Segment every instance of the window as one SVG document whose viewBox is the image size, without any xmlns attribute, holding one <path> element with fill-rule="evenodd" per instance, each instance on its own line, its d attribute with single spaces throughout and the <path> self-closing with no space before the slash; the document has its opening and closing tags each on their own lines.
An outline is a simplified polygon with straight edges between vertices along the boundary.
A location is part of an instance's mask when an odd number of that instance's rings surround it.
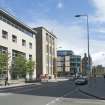
<svg viewBox="0 0 105 105">
<path fill-rule="evenodd" d="M 33 55 L 29 54 L 29 60 L 32 60 L 32 56 Z"/>
<path fill-rule="evenodd" d="M 49 57 L 50 56 L 46 55 L 46 63 L 49 64 Z"/>
<path fill-rule="evenodd" d="M 22 46 L 26 46 L 26 40 L 22 39 Z"/>
<path fill-rule="evenodd" d="M 12 50 L 12 57 L 13 59 L 19 55 L 20 55 L 25 58 L 26 58 L 26 54 L 22 52 L 16 50 Z"/>
<path fill-rule="evenodd" d="M 49 51 L 49 47 L 50 46 L 46 45 L 46 50 L 47 54 Z"/>
<path fill-rule="evenodd" d="M 52 47 L 50 47 L 50 54 L 52 54 Z"/>
<path fill-rule="evenodd" d="M 8 53 L 8 49 L 6 47 L 0 46 L 0 52 L 3 53 Z"/>
<path fill-rule="evenodd" d="M 32 49 L 32 43 L 30 41 L 29 46 L 29 48 Z"/>
<path fill-rule="evenodd" d="M 2 38 L 7 39 L 8 39 L 8 32 L 3 30 L 2 31 Z"/>
<path fill-rule="evenodd" d="M 15 43 L 17 43 L 17 36 L 13 35 L 12 36 L 12 41 Z"/>
<path fill-rule="evenodd" d="M 49 41 L 49 37 L 47 32 L 46 34 L 46 39 L 48 43 Z"/>
</svg>

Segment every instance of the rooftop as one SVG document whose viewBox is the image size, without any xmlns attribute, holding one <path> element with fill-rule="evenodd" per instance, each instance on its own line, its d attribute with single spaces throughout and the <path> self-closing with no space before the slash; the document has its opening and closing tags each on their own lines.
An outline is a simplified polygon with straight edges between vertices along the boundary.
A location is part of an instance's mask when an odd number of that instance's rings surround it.
<svg viewBox="0 0 105 105">
<path fill-rule="evenodd" d="M 57 38 L 53 33 L 53 32 L 48 31 L 45 27 L 41 26 L 39 27 L 33 28 L 34 30 L 37 29 L 43 29 L 53 36 L 53 37 Z"/>
<path fill-rule="evenodd" d="M 0 9 L 0 14 L 1 14 L 12 21 L 20 26 L 28 31 L 33 33 L 36 34 L 37 32 L 30 27 L 25 24 L 14 16 L 12 15 L 7 11 L 1 8 Z"/>
</svg>

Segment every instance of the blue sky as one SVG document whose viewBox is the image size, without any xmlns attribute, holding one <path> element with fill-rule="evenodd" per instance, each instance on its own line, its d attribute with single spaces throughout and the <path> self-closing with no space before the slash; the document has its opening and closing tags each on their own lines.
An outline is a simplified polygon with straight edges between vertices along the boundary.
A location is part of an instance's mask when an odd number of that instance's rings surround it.
<svg viewBox="0 0 105 105">
<path fill-rule="evenodd" d="M 58 37 L 58 47 L 62 45 L 62 49 L 68 49 L 72 50 L 77 54 L 83 55 L 86 51 L 87 52 L 86 27 L 86 18 L 84 17 L 79 18 L 75 18 L 74 15 L 79 14 L 88 14 L 89 16 L 90 39 L 90 47 L 91 55 L 93 58 L 94 64 L 101 64 L 105 65 L 104 61 L 105 59 L 105 58 L 103 55 L 104 52 L 105 54 L 105 27 L 105 0 L 0 0 L 0 7 L 1 7 L 7 10 L 12 14 L 16 16 L 16 17 L 24 22 L 28 25 L 32 27 L 42 26 L 42 25 L 49 29 L 52 32 Z"/>
<path fill-rule="evenodd" d="M 45 19 L 43 18 L 48 19 L 46 18 L 56 20 L 59 22 L 61 22 L 65 24 L 69 22 L 67 21 L 72 22 L 73 20 L 73 16 L 78 13 L 82 13 L 91 14 L 93 13 L 94 9 L 92 11 L 92 6 L 91 6 L 89 1 L 87 0 L 26 0 L 28 1 L 24 0 L 0 0 L 0 6 L 4 8 L 6 8 L 13 12 L 17 17 L 22 18 L 22 20 L 27 22 L 28 21 L 32 21 L 32 22 L 37 20 L 37 18 L 43 19 Z"/>
</svg>

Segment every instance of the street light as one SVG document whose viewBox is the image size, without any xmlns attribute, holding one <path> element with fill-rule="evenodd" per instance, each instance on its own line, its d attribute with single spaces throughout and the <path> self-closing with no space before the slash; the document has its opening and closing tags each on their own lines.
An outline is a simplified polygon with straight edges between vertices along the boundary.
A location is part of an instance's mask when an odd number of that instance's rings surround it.
<svg viewBox="0 0 105 105">
<path fill-rule="evenodd" d="M 88 19 L 88 15 L 76 15 L 74 16 L 78 18 L 79 17 L 86 17 L 87 21 L 87 37 L 88 49 L 88 68 L 90 71 L 90 49 L 89 36 L 89 24 Z"/>
</svg>

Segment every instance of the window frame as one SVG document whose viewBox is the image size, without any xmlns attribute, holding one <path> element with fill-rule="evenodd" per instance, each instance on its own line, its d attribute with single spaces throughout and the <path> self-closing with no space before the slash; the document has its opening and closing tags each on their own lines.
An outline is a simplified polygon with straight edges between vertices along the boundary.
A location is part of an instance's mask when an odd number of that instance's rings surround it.
<svg viewBox="0 0 105 105">
<path fill-rule="evenodd" d="M 12 42 L 17 43 L 17 36 L 13 34 L 12 37 Z"/>
<path fill-rule="evenodd" d="M 4 39 L 8 39 L 8 32 L 6 30 L 2 30 L 2 38 Z"/>
</svg>

